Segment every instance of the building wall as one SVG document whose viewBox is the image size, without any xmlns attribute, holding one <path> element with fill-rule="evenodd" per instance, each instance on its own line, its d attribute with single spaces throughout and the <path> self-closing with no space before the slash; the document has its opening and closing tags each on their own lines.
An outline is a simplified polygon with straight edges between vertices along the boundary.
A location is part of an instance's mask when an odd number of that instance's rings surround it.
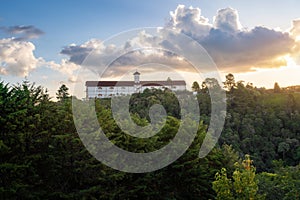
<svg viewBox="0 0 300 200">
<path fill-rule="evenodd" d="M 159 89 L 163 90 L 167 87 L 165 86 L 143 86 L 135 85 L 134 87 L 130 86 L 121 86 L 107 87 L 103 87 L 87 86 L 86 90 L 87 94 L 87 98 L 110 98 L 113 96 L 121 96 L 130 95 L 137 92 L 143 92 L 146 88 L 151 89 Z M 182 91 L 186 89 L 186 86 L 184 85 L 176 85 L 174 86 L 166 86 L 173 91 Z"/>
</svg>

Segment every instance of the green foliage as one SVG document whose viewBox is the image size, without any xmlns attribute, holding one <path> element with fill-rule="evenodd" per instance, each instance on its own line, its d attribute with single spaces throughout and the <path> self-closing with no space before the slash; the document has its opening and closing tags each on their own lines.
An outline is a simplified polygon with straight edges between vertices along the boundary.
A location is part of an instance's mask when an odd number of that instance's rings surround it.
<svg viewBox="0 0 300 200">
<path fill-rule="evenodd" d="M 189 127 L 198 127 L 198 131 L 195 139 L 191 146 L 182 157 L 172 164 L 154 172 L 142 174 L 133 174 L 120 172 L 107 167 L 91 156 L 82 143 L 77 134 L 73 121 L 71 100 L 66 86 L 61 86 L 58 91 L 58 102 L 51 101 L 46 90 L 26 81 L 14 87 L 0 82 L 0 199 L 200 199 L 214 199 L 217 191 L 217 199 L 251 199 L 266 194 L 266 199 L 299 199 L 300 123 L 300 95 L 296 93 L 275 93 L 258 89 L 249 84 L 245 85 L 240 81 L 234 82 L 234 86 L 227 93 L 227 113 L 225 125 L 218 145 L 204 158 L 198 158 L 198 153 L 209 124 L 211 109 L 210 91 L 218 90 L 222 88 L 215 79 L 205 79 L 197 96 L 200 108 L 201 120 L 198 125 L 191 120 L 187 121 Z M 179 104 L 172 92 L 168 90 L 146 90 L 142 93 L 133 95 L 130 101 L 131 118 L 137 124 L 144 126 L 148 124 L 150 120 L 148 114 L 151 106 L 158 103 L 163 105 L 168 115 L 166 123 L 159 133 L 147 139 L 142 139 L 129 136 L 121 130 L 113 119 L 109 99 L 95 99 L 95 108 L 98 121 L 107 136 L 113 143 L 126 150 L 139 153 L 154 151 L 166 145 L 175 135 L 181 122 L 181 116 Z M 266 171 L 257 175 L 255 169 L 250 164 L 250 169 L 244 167 L 238 156 L 250 153 L 258 172 Z M 272 161 L 282 159 L 282 163 L 279 167 Z M 186 91 L 181 94 L 186 95 L 191 94 Z M 80 123 L 89 124 L 83 119 Z M 192 105 L 187 109 L 194 109 Z M 234 165 L 237 161 L 240 165 Z"/>
<path fill-rule="evenodd" d="M 172 116 L 178 118 L 180 118 L 180 108 L 179 103 L 174 93 L 171 91 L 167 89 L 164 91 L 156 89 L 148 89 L 141 93 L 133 94 L 130 100 L 130 112 L 132 113 L 136 113 L 142 118 L 147 118 L 148 122 L 150 119 L 148 115 L 150 107 L 154 105 L 155 104 L 161 104 L 165 109 L 167 113 L 167 115 Z"/>
<path fill-rule="evenodd" d="M 0 83 L 0 98 L 1 114 L 0 120 L 1 124 L 0 147 L 1 160 L 0 165 L 0 199 L 173 199 L 183 199 L 214 198 L 214 193 L 210 186 L 216 172 L 223 164 L 229 162 L 224 158 L 221 149 L 214 149 L 205 159 L 199 159 L 198 154 L 200 146 L 205 135 L 206 127 L 203 123 L 197 124 L 190 122 L 189 127 L 199 126 L 197 137 L 191 147 L 178 161 L 167 167 L 151 173 L 141 174 L 132 174 L 120 172 L 107 167 L 92 157 L 87 151 L 79 139 L 73 122 L 70 98 L 61 99 L 64 103 L 50 101 L 48 94 L 40 87 L 24 82 L 23 84 L 13 87 Z M 117 126 L 112 117 L 109 100 L 96 100 L 95 105 L 99 122 L 109 138 L 116 144 L 125 149 L 135 152 L 146 152 L 153 151 L 167 144 L 176 133 L 181 120 L 174 117 L 169 116 L 161 132 L 147 141 L 127 136 Z M 166 104 L 174 99 L 170 91 L 164 91 L 157 97 Z M 141 118 L 138 114 L 133 112 L 132 117 L 137 124 L 144 125 L 148 123 L 147 118 Z M 157 101 L 149 94 L 143 94 L 151 101 Z M 168 113 L 173 114 L 173 110 L 170 106 Z"/>
<path fill-rule="evenodd" d="M 234 199 L 232 191 L 232 180 L 227 177 L 226 169 L 224 168 L 222 168 L 221 171 L 216 173 L 215 178 L 216 180 L 212 183 L 213 185 L 213 189 L 216 191 L 217 195 L 216 199 L 219 200 L 230 200 Z"/>
<path fill-rule="evenodd" d="M 249 155 L 246 155 L 244 160 L 241 165 L 237 163 L 236 170 L 234 171 L 231 179 L 227 177 L 226 169 L 222 168 L 221 172 L 216 173 L 215 180 L 212 184 L 215 191 L 216 191 L 217 195 L 216 199 L 226 199 L 230 200 L 237 199 L 251 200 L 258 199 L 264 199 L 264 195 L 257 194 L 258 190 L 258 182 L 256 179 L 255 169 L 252 164 L 252 162 Z"/>
<path fill-rule="evenodd" d="M 273 173 L 262 172 L 262 173 L 258 175 L 259 183 L 259 193 L 265 193 L 266 195 L 266 199 L 269 200 L 280 200 L 299 199 L 300 197 L 300 165 L 293 167 L 292 166 L 284 167 L 282 162 L 278 161 L 280 162 L 275 162 L 276 167 L 275 168 L 275 172 Z"/>
<path fill-rule="evenodd" d="M 246 154 L 251 154 L 256 164 L 257 171 L 259 172 L 266 171 L 271 172 L 273 167 L 271 161 L 281 159 L 288 165 L 297 165 L 300 160 L 299 154 L 300 140 L 299 134 L 300 130 L 299 122 L 300 118 L 300 107 L 299 94 L 295 93 L 270 93 L 266 91 L 258 89 L 248 85 L 246 87 L 242 82 L 238 81 L 236 84 L 236 89 L 227 92 L 227 114 L 225 124 L 219 143 L 221 145 L 225 143 L 232 145 L 234 149 L 238 151 L 241 155 Z M 207 114 L 202 112 L 203 118 L 207 117 Z M 206 101 L 205 97 L 200 99 L 200 102 L 202 99 Z"/>
</svg>

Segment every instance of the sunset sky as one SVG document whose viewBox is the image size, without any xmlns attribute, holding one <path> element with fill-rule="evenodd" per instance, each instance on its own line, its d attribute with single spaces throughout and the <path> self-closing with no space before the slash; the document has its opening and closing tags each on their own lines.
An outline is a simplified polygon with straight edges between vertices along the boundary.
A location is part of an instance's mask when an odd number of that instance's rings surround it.
<svg viewBox="0 0 300 200">
<path fill-rule="evenodd" d="M 48 1 L 30 0 L 26 1 L 18 0 L 1 0 L 0 13 L 0 80 L 12 84 L 21 83 L 25 76 L 30 81 L 47 88 L 53 97 L 59 86 L 63 83 L 72 88 L 77 81 L 77 75 L 81 68 L 81 64 L 84 59 L 91 51 L 98 50 L 101 58 L 105 58 L 110 54 L 114 54 L 119 52 L 117 47 L 104 44 L 101 42 L 115 35 L 128 30 L 145 27 L 162 27 L 178 31 L 190 37 L 203 46 L 215 63 L 223 77 L 228 73 L 233 73 L 237 80 L 254 83 L 254 86 L 271 88 L 276 81 L 281 86 L 300 85 L 300 1 L 296 0 L 274 1 L 269 0 L 261 1 L 256 0 L 248 1 L 224 0 L 188 0 L 184 1 L 174 0 L 159 1 L 122 0 L 118 1 L 110 0 L 80 0 L 76 1 L 68 0 L 61 1 L 55 0 Z M 129 67 L 128 60 L 136 59 L 140 54 L 134 54 L 118 62 L 119 69 L 110 77 L 115 79 Z M 166 65 L 176 63 L 178 69 L 184 71 L 185 64 L 171 57 L 164 57 L 160 56 L 159 61 Z M 146 44 L 151 45 L 151 36 L 138 34 L 140 47 Z M 150 58 L 146 53 L 145 59 L 150 62 Z"/>
</svg>

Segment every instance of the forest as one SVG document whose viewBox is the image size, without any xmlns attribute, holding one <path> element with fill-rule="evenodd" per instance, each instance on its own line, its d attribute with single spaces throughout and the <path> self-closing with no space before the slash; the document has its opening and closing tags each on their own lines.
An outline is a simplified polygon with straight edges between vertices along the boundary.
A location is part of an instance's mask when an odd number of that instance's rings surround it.
<svg viewBox="0 0 300 200">
<path fill-rule="evenodd" d="M 236 81 L 232 74 L 227 74 L 225 83 L 219 83 L 214 79 L 207 79 L 199 84 L 196 80 L 192 86 L 193 93 L 189 91 L 182 92 L 186 95 L 196 95 L 200 110 L 200 119 L 199 124 L 190 124 L 197 127 L 197 135 L 191 146 L 178 160 L 166 167 L 149 173 L 125 173 L 106 166 L 93 157 L 85 147 L 79 137 L 74 124 L 72 110 L 72 98 L 66 85 L 62 85 L 57 92 L 56 100 L 50 98 L 47 89 L 26 81 L 15 86 L 0 81 L 0 199 L 221 199 L 250 199 L 264 199 L 281 200 L 300 199 L 300 92 L 287 88 L 281 88 L 276 82 L 273 89 L 257 88 L 253 84 Z M 124 133 L 118 126 L 114 120 L 110 104 L 110 99 L 93 99 L 98 121 L 106 135 L 115 145 L 132 152 L 151 152 L 164 146 L 174 137 L 180 124 L 181 115 L 178 102 L 170 90 L 152 90 L 146 89 L 143 93 L 133 94 L 130 100 L 130 109 L 131 117 L 135 123 L 142 126 L 149 123 L 148 109 L 154 104 L 159 103 L 163 105 L 168 115 L 165 125 L 156 135 L 147 139 L 135 138 Z M 211 104 L 210 94 L 211 90 L 225 90 L 227 111 L 223 130 L 217 144 L 207 156 L 203 158 L 198 157 L 199 150 L 204 139 L 210 122 Z"/>
</svg>

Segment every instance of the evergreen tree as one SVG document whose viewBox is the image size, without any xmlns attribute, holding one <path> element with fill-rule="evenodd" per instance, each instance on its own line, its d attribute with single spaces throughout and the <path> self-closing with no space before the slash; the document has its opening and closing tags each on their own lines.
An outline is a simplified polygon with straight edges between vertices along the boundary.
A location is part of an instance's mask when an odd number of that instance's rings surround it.
<svg viewBox="0 0 300 200">
<path fill-rule="evenodd" d="M 56 97 L 59 101 L 63 101 L 70 97 L 69 92 L 68 94 L 69 88 L 64 84 L 62 84 L 58 90 L 56 94 L 58 96 Z"/>
<path fill-rule="evenodd" d="M 195 92 L 199 92 L 200 91 L 200 87 L 197 81 L 194 81 L 192 85 L 192 90 Z"/>
<path fill-rule="evenodd" d="M 233 74 L 230 73 L 226 75 L 226 79 L 224 83 L 223 81 L 224 85 L 224 89 L 225 88 L 229 91 L 230 91 L 234 88 L 236 87 L 235 79 Z"/>
<path fill-rule="evenodd" d="M 278 83 L 276 82 L 275 81 L 274 88 L 274 93 L 280 93 L 281 91 L 281 89 Z"/>
</svg>

